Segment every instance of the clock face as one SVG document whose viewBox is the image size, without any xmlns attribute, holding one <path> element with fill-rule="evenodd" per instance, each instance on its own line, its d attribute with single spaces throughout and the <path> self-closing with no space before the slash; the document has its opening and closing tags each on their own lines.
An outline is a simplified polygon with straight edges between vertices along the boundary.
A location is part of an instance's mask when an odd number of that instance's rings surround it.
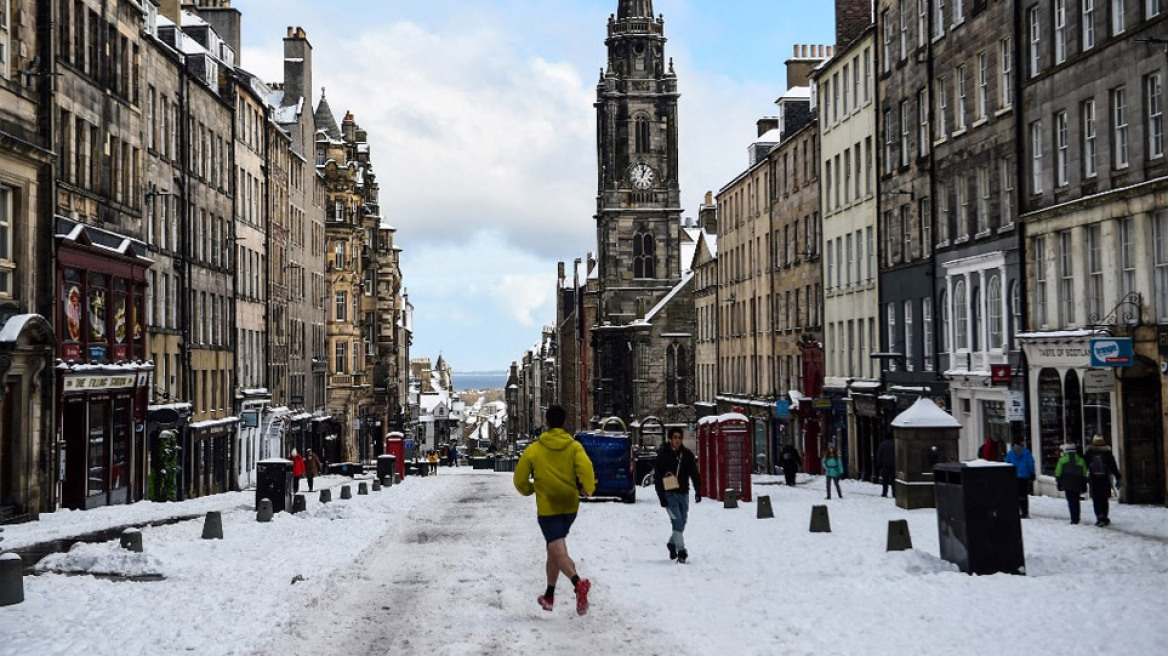
<svg viewBox="0 0 1168 656">
<path fill-rule="evenodd" d="M 653 185 L 654 179 L 654 172 L 652 168 L 646 164 L 642 163 L 631 168 L 629 176 L 631 183 L 638 189 L 647 189 Z"/>
</svg>

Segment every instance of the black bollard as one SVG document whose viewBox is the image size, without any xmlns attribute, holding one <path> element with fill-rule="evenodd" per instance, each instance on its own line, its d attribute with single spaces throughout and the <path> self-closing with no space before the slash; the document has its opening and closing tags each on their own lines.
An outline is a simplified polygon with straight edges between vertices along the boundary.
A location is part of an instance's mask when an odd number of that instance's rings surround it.
<svg viewBox="0 0 1168 656">
<path fill-rule="evenodd" d="M 392 486 L 394 482 L 393 476 L 387 476 L 383 478 L 382 483 L 383 487 L 387 487 L 387 488 Z"/>
<path fill-rule="evenodd" d="M 371 485 L 371 491 L 376 492 L 381 490 L 381 484 L 378 480 L 374 479 Z"/>
<path fill-rule="evenodd" d="M 326 488 L 321 490 L 319 500 L 322 504 L 331 502 L 332 500 L 331 489 Z"/>
<path fill-rule="evenodd" d="M 120 540 L 120 547 L 128 551 L 140 553 L 143 551 L 142 540 L 142 535 L 140 530 L 133 528 L 128 528 L 123 531 Z"/>
<path fill-rule="evenodd" d="M 357 495 L 366 495 L 369 493 L 367 483 L 363 481 L 358 484 L 358 488 Z"/>
<path fill-rule="evenodd" d="M 293 503 L 291 513 L 295 514 L 306 510 L 306 500 L 304 494 L 296 494 L 293 499 Z"/>
<path fill-rule="evenodd" d="M 223 539 L 222 517 L 220 511 L 209 511 L 206 516 L 202 535 L 202 539 Z"/>
<path fill-rule="evenodd" d="M 262 498 L 259 503 L 259 507 L 257 511 L 257 522 L 270 522 L 273 517 L 273 505 L 270 499 L 266 498 Z"/>
<path fill-rule="evenodd" d="M 770 497 L 768 496 L 759 496 L 757 502 L 757 513 L 756 518 L 761 519 L 770 518 L 774 518 L 774 515 Z"/>
<path fill-rule="evenodd" d="M 830 522 L 827 505 L 815 505 L 812 509 L 810 523 L 810 532 L 831 532 Z"/>
<path fill-rule="evenodd" d="M 9 552 L 0 555 L 0 606 L 14 605 L 24 601 L 23 582 L 23 563 L 21 558 L 18 554 Z"/>
<path fill-rule="evenodd" d="M 342 500 L 347 499 L 352 499 L 351 486 L 347 484 L 341 486 L 341 490 L 340 497 Z"/>
<path fill-rule="evenodd" d="M 732 489 L 725 490 L 723 499 L 724 503 L 724 508 L 729 509 L 734 508 L 738 508 L 737 497 L 737 491 Z"/>
<path fill-rule="evenodd" d="M 912 543 L 907 520 L 902 519 L 900 520 L 890 520 L 888 526 L 888 530 L 886 551 L 899 551 L 912 549 Z"/>
</svg>

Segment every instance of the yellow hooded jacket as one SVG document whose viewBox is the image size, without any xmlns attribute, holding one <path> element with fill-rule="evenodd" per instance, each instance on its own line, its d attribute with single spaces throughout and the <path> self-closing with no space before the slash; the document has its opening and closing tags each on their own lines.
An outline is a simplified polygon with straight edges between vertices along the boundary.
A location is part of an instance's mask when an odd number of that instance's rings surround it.
<svg viewBox="0 0 1168 656">
<path fill-rule="evenodd" d="M 515 487 L 524 497 L 536 493 L 537 512 L 540 517 L 578 512 L 579 502 L 578 482 L 588 496 L 595 491 L 596 481 L 592 464 L 582 445 L 561 428 L 555 428 L 541 434 L 539 438 L 525 449 L 516 466 L 513 481 Z"/>
</svg>

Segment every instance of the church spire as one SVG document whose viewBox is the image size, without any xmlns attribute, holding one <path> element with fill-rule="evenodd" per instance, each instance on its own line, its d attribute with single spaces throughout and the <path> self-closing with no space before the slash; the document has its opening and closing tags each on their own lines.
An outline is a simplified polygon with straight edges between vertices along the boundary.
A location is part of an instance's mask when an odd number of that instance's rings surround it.
<svg viewBox="0 0 1168 656">
<path fill-rule="evenodd" d="M 640 17 L 644 17 L 653 18 L 653 13 L 652 0 L 620 0 L 618 9 L 617 18 L 622 19 Z"/>
</svg>

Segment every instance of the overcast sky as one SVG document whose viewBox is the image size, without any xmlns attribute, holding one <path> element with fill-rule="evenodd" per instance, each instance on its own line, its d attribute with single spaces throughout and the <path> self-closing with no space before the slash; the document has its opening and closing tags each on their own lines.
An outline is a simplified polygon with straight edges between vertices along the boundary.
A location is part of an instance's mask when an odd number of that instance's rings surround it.
<svg viewBox="0 0 1168 656">
<path fill-rule="evenodd" d="M 606 59 L 606 25 L 619 0 L 247 0 L 233 0 L 243 15 L 242 67 L 270 81 L 282 80 L 282 42 L 287 26 L 303 27 L 314 50 L 314 105 L 323 86 L 338 121 L 349 110 L 368 133 L 386 221 L 397 229 L 397 245 L 403 248 L 403 278 L 415 309 L 412 357 L 444 357 L 456 371 L 504 370 L 539 340 L 541 327 L 554 321 L 555 265 L 595 250 L 596 151 L 594 107 L 596 82 Z M 673 58 L 680 91 L 681 192 L 685 216 L 695 217 L 705 191 L 718 189 L 744 169 L 757 118 L 775 112 L 774 101 L 785 88 L 784 64 L 796 43 L 831 43 L 834 38 L 834 3 L 829 0 L 656 0 L 653 11 L 665 15 L 666 55 Z"/>
</svg>

